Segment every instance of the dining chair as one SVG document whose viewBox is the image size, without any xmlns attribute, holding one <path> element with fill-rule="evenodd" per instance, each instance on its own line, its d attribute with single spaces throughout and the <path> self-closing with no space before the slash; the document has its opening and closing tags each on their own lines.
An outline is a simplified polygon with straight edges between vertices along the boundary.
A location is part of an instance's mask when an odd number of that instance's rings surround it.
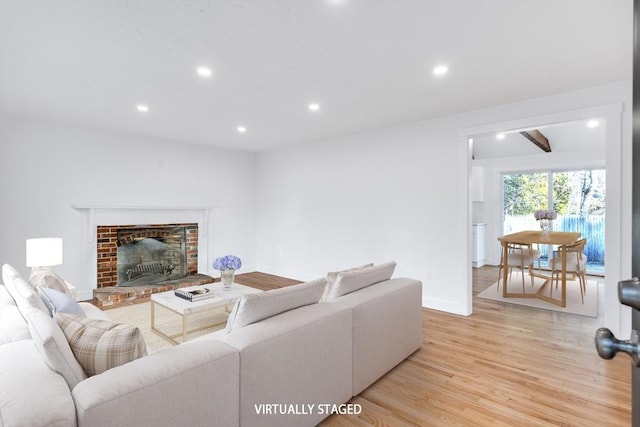
<svg viewBox="0 0 640 427">
<path fill-rule="evenodd" d="M 537 242 L 536 244 L 533 244 L 531 248 L 530 253 L 534 262 L 537 262 L 537 269 L 539 274 L 541 274 L 541 253 L 540 246 Z"/>
<path fill-rule="evenodd" d="M 574 243 L 566 247 L 566 273 L 578 277 L 582 302 L 584 305 L 584 295 L 586 292 L 586 282 L 587 284 L 586 273 L 587 255 L 583 252 L 588 240 L 583 238 L 578 240 Z M 550 288 L 550 294 L 552 297 L 553 289 L 553 281 L 555 277 L 555 286 L 556 290 L 562 273 L 562 248 L 559 248 L 556 256 L 550 262 L 552 282 Z"/>
<path fill-rule="evenodd" d="M 529 273 L 532 287 L 534 283 L 534 279 L 532 274 L 533 262 L 534 258 L 532 245 L 528 244 L 521 244 L 507 243 L 507 263 L 509 270 L 509 280 L 510 282 L 513 268 L 516 268 L 522 272 L 522 280 L 523 294 L 525 291 L 525 281 L 524 274 L 526 268 Z M 504 265 L 504 252 L 503 252 L 499 266 L 498 275 L 497 290 L 499 291 Z"/>
</svg>

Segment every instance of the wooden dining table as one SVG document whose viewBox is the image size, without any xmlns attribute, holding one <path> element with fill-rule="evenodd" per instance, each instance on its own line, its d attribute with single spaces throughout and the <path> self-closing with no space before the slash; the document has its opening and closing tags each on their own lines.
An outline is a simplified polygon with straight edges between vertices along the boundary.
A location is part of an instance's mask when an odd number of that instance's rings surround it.
<svg viewBox="0 0 640 427">
<path fill-rule="evenodd" d="M 503 297 L 532 298 L 537 298 L 562 307 L 566 307 L 566 248 L 579 239 L 581 234 L 578 232 L 570 232 L 550 231 L 546 234 L 541 231 L 530 230 L 513 233 L 497 238 L 501 243 L 503 250 Z M 507 284 L 509 275 L 508 256 L 508 250 L 509 244 L 532 245 L 532 244 L 555 245 L 560 247 L 561 260 L 562 266 L 560 299 L 555 299 L 550 296 L 544 295 L 545 290 L 550 284 L 552 279 L 551 275 L 546 275 L 539 272 L 532 275 L 545 279 L 545 281 L 536 293 L 513 292 L 509 292 Z"/>
</svg>

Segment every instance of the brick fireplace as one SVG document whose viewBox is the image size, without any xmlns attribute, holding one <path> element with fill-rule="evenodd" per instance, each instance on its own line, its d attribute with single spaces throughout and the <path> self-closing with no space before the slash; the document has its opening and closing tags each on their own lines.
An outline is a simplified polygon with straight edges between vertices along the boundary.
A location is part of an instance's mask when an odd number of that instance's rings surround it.
<svg viewBox="0 0 640 427">
<path fill-rule="evenodd" d="M 147 300 L 152 293 L 171 290 L 179 287 L 190 286 L 213 282 L 214 278 L 198 273 L 198 223 L 177 223 L 173 224 L 127 225 L 97 225 L 97 288 L 94 292 L 94 302 L 102 308 L 129 302 L 137 302 Z"/>
<path fill-rule="evenodd" d="M 194 223 L 186 224 L 128 225 L 115 225 L 97 226 L 97 287 L 120 286 L 135 286 L 173 280 L 196 274 L 198 267 L 198 225 Z"/>
</svg>

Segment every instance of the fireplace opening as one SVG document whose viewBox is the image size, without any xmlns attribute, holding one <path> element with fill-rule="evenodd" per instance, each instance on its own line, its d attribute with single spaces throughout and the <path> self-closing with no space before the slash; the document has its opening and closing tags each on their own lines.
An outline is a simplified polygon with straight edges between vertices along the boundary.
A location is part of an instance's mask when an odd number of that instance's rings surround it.
<svg viewBox="0 0 640 427">
<path fill-rule="evenodd" d="M 128 229 L 118 229 L 117 268 L 117 286 L 137 286 L 143 284 L 149 284 L 160 283 L 165 281 L 179 279 L 187 276 L 186 228 L 182 226 L 175 227 Z"/>
<path fill-rule="evenodd" d="M 160 284 L 166 282 L 172 283 L 197 274 L 198 264 L 198 223 L 184 223 L 182 224 L 129 225 L 98 226 L 97 253 L 98 273 L 97 288 L 121 286 L 122 287 L 134 287 Z"/>
</svg>

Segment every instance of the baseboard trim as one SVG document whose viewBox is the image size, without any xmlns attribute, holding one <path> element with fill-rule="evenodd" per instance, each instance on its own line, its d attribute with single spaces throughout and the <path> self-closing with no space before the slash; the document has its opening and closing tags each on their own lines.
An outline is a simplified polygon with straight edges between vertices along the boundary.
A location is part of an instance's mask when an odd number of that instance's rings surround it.
<svg viewBox="0 0 640 427">
<path fill-rule="evenodd" d="M 468 316 L 472 314 L 471 311 L 466 310 L 460 302 L 456 301 L 442 299 L 423 296 L 422 299 L 422 307 L 432 309 L 458 315 Z"/>
</svg>

